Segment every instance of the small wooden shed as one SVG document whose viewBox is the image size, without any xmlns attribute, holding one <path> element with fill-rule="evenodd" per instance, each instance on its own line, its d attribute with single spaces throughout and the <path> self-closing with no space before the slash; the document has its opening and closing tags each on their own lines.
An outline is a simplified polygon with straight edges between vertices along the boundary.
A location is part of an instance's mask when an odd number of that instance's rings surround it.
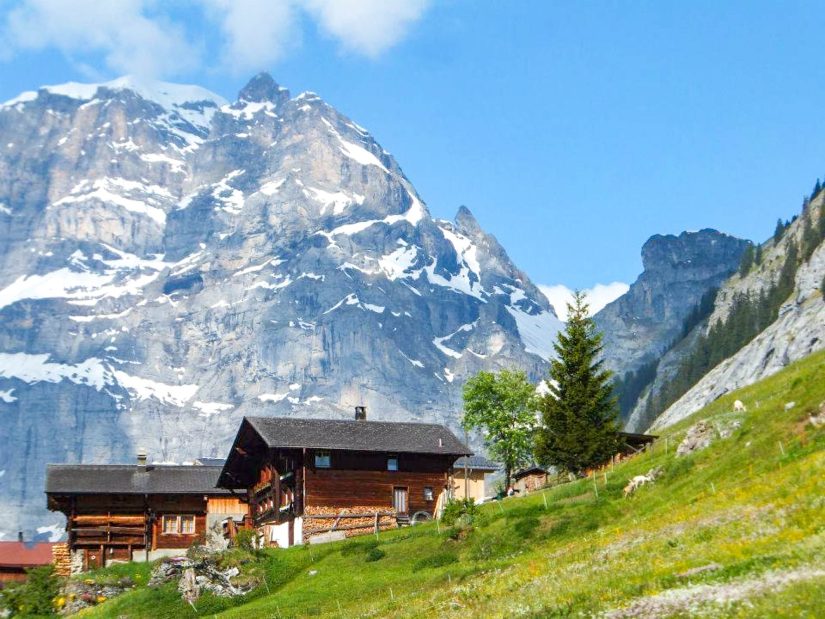
<svg viewBox="0 0 825 619">
<path fill-rule="evenodd" d="M 516 472 L 513 476 L 513 488 L 519 493 L 523 495 L 542 488 L 548 483 L 548 471 L 537 465 L 533 465 Z"/>
</svg>

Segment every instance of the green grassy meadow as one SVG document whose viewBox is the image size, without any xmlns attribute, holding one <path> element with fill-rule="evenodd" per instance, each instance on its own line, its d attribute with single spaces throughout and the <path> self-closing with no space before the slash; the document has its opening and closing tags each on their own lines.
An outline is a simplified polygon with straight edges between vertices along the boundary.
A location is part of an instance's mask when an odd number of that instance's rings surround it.
<svg viewBox="0 0 825 619">
<path fill-rule="evenodd" d="M 825 429 L 807 422 L 825 401 L 825 354 L 820 352 L 753 386 L 731 393 L 664 432 L 651 450 L 597 476 L 522 497 L 484 505 L 472 530 L 455 530 L 431 523 L 337 543 L 263 552 L 262 558 L 241 567 L 263 583 L 243 598 L 223 599 L 206 594 L 192 607 L 181 601 L 174 584 L 150 590 L 145 585 L 151 565 L 120 566 L 84 576 L 102 580 L 127 571 L 139 585 L 134 590 L 83 612 L 80 616 L 129 618 L 246 617 L 554 617 L 603 616 L 817 617 L 825 605 Z M 689 427 L 704 418 L 722 430 L 740 422 L 730 436 L 693 455 L 675 458 L 675 450 Z M 622 491 L 629 478 L 660 465 L 663 475 L 626 500 Z M 731 413 L 736 398 L 747 404 L 748 413 Z"/>
</svg>

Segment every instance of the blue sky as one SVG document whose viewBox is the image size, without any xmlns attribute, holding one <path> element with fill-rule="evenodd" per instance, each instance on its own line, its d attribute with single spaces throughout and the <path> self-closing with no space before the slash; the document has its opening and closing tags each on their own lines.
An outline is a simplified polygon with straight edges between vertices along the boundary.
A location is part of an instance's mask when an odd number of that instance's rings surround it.
<svg viewBox="0 0 825 619">
<path fill-rule="evenodd" d="M 365 0 L 213 0 L 160 3 L 155 0 L 116 0 L 103 4 L 89 0 L 0 0 L 0 99 L 43 84 L 108 79 L 124 73 L 141 73 L 175 81 L 199 83 L 231 99 L 254 72 L 266 70 L 292 91 L 313 90 L 368 129 L 394 154 L 436 217 L 452 218 L 459 205 L 468 205 L 484 228 L 498 237 L 518 265 L 538 283 L 588 288 L 599 282 L 632 282 L 640 271 L 639 248 L 650 235 L 710 227 L 760 241 L 771 234 L 777 217 L 788 218 L 798 211 L 802 197 L 825 172 L 825 7 L 816 2 L 612 2 Z"/>
</svg>

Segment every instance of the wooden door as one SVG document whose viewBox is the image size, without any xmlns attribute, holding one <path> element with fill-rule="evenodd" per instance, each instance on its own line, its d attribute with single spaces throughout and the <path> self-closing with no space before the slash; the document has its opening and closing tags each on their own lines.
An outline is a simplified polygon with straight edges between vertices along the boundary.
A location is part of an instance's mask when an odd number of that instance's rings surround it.
<svg viewBox="0 0 825 619">
<path fill-rule="evenodd" d="M 399 514 L 408 514 L 408 491 L 406 487 L 395 487 L 393 491 L 393 507 L 395 512 Z"/>
<path fill-rule="evenodd" d="M 103 547 L 98 548 L 93 548 L 85 549 L 83 555 L 84 571 L 87 571 L 97 569 L 104 567 L 105 561 L 105 551 Z"/>
</svg>

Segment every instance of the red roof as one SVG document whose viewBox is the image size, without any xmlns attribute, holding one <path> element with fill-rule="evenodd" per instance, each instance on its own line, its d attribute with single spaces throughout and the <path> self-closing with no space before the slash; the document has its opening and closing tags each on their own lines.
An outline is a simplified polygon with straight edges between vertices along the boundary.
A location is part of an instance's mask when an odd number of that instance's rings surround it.
<svg viewBox="0 0 825 619">
<path fill-rule="evenodd" d="M 0 566 L 5 567 L 29 567 L 45 565 L 52 563 L 52 549 L 54 543 L 0 542 Z"/>
</svg>

